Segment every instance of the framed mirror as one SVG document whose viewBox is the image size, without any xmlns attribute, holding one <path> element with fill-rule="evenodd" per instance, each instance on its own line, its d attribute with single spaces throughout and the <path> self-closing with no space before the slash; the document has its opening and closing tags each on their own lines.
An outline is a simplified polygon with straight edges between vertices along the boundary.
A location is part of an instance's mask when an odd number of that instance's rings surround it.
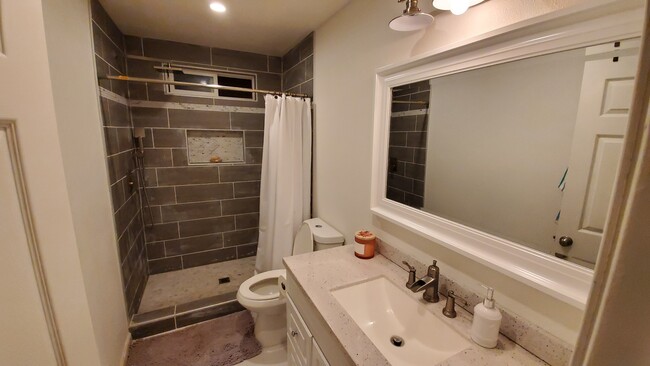
<svg viewBox="0 0 650 366">
<path fill-rule="evenodd" d="M 577 22 L 566 16 L 562 25 L 539 22 L 526 34 L 527 27 L 491 36 L 458 48 L 380 70 L 377 77 L 372 212 L 580 308 L 584 307 L 608 214 L 624 141 L 638 60 L 642 12 L 628 10 Z"/>
</svg>

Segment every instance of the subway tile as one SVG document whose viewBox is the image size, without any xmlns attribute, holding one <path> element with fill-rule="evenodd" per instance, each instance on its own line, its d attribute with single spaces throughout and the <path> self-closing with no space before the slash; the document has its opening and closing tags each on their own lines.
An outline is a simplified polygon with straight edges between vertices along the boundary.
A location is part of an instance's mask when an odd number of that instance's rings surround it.
<svg viewBox="0 0 650 366">
<path fill-rule="evenodd" d="M 295 47 L 288 51 L 282 58 L 283 73 L 290 69 L 296 65 L 300 62 L 300 51 L 297 45 Z"/>
<path fill-rule="evenodd" d="M 408 205 L 409 206 L 417 208 L 421 208 L 423 205 L 423 197 L 412 194 L 407 192 L 406 194 L 405 192 L 405 197 L 404 204 Z"/>
<path fill-rule="evenodd" d="M 414 158 L 413 162 L 419 164 L 425 165 L 427 152 L 426 148 L 418 148 L 414 149 Z"/>
<path fill-rule="evenodd" d="M 424 165 L 408 163 L 406 165 L 405 175 L 406 177 L 415 179 L 420 180 L 424 180 L 425 176 L 425 167 Z"/>
<path fill-rule="evenodd" d="M 158 186 L 156 169 L 145 169 L 144 171 L 144 175 L 145 185 L 148 187 L 154 187 Z"/>
<path fill-rule="evenodd" d="M 232 247 L 230 248 L 218 249 L 214 250 L 191 254 L 185 255 L 183 257 L 183 264 L 184 268 L 189 268 L 208 264 L 221 262 L 236 259 L 237 255 L 236 248 Z"/>
<path fill-rule="evenodd" d="M 238 230 L 254 228 L 258 228 L 259 224 L 259 213 L 249 213 L 247 214 L 242 214 L 236 215 L 235 219 L 236 223 L 236 229 Z"/>
<path fill-rule="evenodd" d="M 128 35 L 124 37 L 125 45 L 125 51 L 127 55 L 143 56 L 142 44 L 142 40 L 140 37 L 132 36 Z"/>
<path fill-rule="evenodd" d="M 182 61 L 205 64 L 210 64 L 210 48 L 201 46 L 184 43 L 147 38 L 143 38 L 143 50 L 144 56 L 167 60 Z"/>
<path fill-rule="evenodd" d="M 424 148 L 427 144 L 427 133 L 423 132 L 408 132 L 407 135 L 407 146 L 412 147 Z"/>
<path fill-rule="evenodd" d="M 260 181 L 253 181 L 249 182 L 238 182 L 234 183 L 234 187 L 235 197 L 237 198 L 252 197 L 256 197 L 260 195 Z"/>
<path fill-rule="evenodd" d="M 387 185 L 407 192 L 413 192 L 413 179 L 408 178 L 394 174 L 388 174 Z"/>
<path fill-rule="evenodd" d="M 425 182 L 422 180 L 416 180 L 415 179 L 414 184 L 413 192 L 415 195 L 424 196 L 424 186 Z"/>
<path fill-rule="evenodd" d="M 257 248 L 258 244 L 254 242 L 254 244 L 241 245 L 236 247 L 237 251 L 237 257 L 238 259 L 255 256 L 257 253 Z"/>
<path fill-rule="evenodd" d="M 414 156 L 415 150 L 414 148 L 400 147 L 396 147 L 392 146 L 390 147 L 389 148 L 389 157 L 393 158 L 397 158 L 399 161 L 412 162 L 414 161 Z"/>
<path fill-rule="evenodd" d="M 183 237 L 203 235 L 219 233 L 226 231 L 231 231 L 235 229 L 234 216 L 227 216 L 225 217 L 211 218 L 188 221 L 178 223 L 180 230 L 180 236 Z"/>
<path fill-rule="evenodd" d="M 153 129 L 153 139 L 155 148 L 166 147 L 182 147 L 186 146 L 186 140 L 185 131 L 181 129 Z"/>
<path fill-rule="evenodd" d="M 309 57 L 305 59 L 305 80 L 309 80 L 313 79 L 313 56 L 309 56 Z"/>
<path fill-rule="evenodd" d="M 264 121 L 265 115 L 261 113 L 246 113 L 232 112 L 231 115 L 231 121 L 232 129 L 239 130 L 253 130 L 264 131 Z"/>
<path fill-rule="evenodd" d="M 255 228 L 251 229 L 241 230 L 238 231 L 224 232 L 223 235 L 224 246 L 227 247 L 235 246 L 245 244 L 255 243 L 258 241 L 259 229 Z"/>
<path fill-rule="evenodd" d="M 396 146 L 405 147 L 406 145 L 407 137 L 407 133 L 405 132 L 391 132 L 390 135 L 389 142 L 389 146 Z"/>
<path fill-rule="evenodd" d="M 222 248 L 223 246 L 223 241 L 222 234 L 210 234 L 206 235 L 193 237 L 174 240 L 166 241 L 165 244 L 166 252 L 168 256 L 175 256 L 205 251 Z"/>
<path fill-rule="evenodd" d="M 128 85 L 128 97 L 130 101 L 138 100 L 142 100 L 144 101 L 148 100 L 146 83 L 129 82 Z"/>
<path fill-rule="evenodd" d="M 153 242 L 155 243 L 151 243 L 147 244 L 147 258 L 151 260 L 153 259 L 157 259 L 164 258 L 165 256 L 165 243 L 163 242 Z"/>
<path fill-rule="evenodd" d="M 109 67 L 107 63 L 96 54 L 95 60 L 97 75 L 98 77 L 105 76 L 109 75 Z M 111 90 L 110 80 L 102 78 L 98 79 L 99 86 L 107 90 Z"/>
<path fill-rule="evenodd" d="M 226 49 L 212 48 L 212 65 L 231 68 L 245 69 L 249 70 L 268 71 L 268 63 L 267 56 L 265 55 L 253 53 Z"/>
<path fill-rule="evenodd" d="M 222 201 L 222 211 L 223 215 L 232 215 L 237 214 L 259 212 L 259 198 L 255 197 L 256 198 L 242 198 Z"/>
<path fill-rule="evenodd" d="M 130 127 L 131 125 L 129 117 L 128 108 L 126 105 L 116 102 L 112 100 L 108 100 L 108 107 L 110 115 L 110 120 L 109 126 L 118 127 Z"/>
<path fill-rule="evenodd" d="M 128 94 L 128 84 L 126 81 L 116 80 L 110 80 L 111 89 L 110 89 L 112 92 L 125 98 L 127 98 Z M 112 68 L 110 73 L 111 75 L 115 75 L 118 73 L 112 72 Z"/>
<path fill-rule="evenodd" d="M 245 146 L 248 147 L 263 147 L 264 138 L 264 134 L 263 131 L 246 131 L 244 132 L 245 138 Z"/>
<path fill-rule="evenodd" d="M 390 126 L 390 132 L 403 131 L 415 131 L 415 124 L 416 120 L 415 116 L 405 116 L 401 117 L 391 117 Z"/>
<path fill-rule="evenodd" d="M 154 68 L 154 66 L 160 66 L 163 64 L 158 61 L 144 60 L 132 58 L 127 58 L 127 66 L 130 76 L 145 78 L 156 79 L 162 79 L 163 74 Z"/>
<path fill-rule="evenodd" d="M 112 41 L 118 45 L 122 46 L 122 38 L 123 36 L 119 29 L 112 20 L 97 0 L 93 0 L 91 3 L 91 17 L 104 32 L 109 36 Z"/>
<path fill-rule="evenodd" d="M 120 152 L 118 139 L 117 128 L 112 128 L 104 127 L 104 133 L 106 152 L 109 156 Z"/>
<path fill-rule="evenodd" d="M 152 148 L 154 147 L 153 136 L 153 129 L 149 128 L 144 128 L 145 132 L 144 143 L 144 147 L 147 148 Z"/>
<path fill-rule="evenodd" d="M 125 261 L 129 251 L 131 244 L 129 240 L 129 236 L 126 232 L 121 235 L 121 237 L 119 234 L 118 245 L 118 250 L 120 263 L 123 263 Z M 122 279 L 126 280 L 122 283 L 126 283 L 128 281 L 128 277 Z"/>
<path fill-rule="evenodd" d="M 135 107 L 131 107 L 131 114 L 133 122 L 134 127 L 169 127 L 167 112 L 167 109 L 159 108 Z"/>
<path fill-rule="evenodd" d="M 238 165 L 236 166 L 223 166 L 219 167 L 219 171 L 221 176 L 221 182 L 229 182 L 246 181 L 259 180 L 261 176 L 261 165 Z"/>
<path fill-rule="evenodd" d="M 178 166 L 188 166 L 187 151 L 187 149 L 183 148 L 181 149 L 172 149 L 172 154 L 173 166 L 177 167 Z"/>
<path fill-rule="evenodd" d="M 303 94 L 305 94 L 313 98 L 313 80 L 309 80 L 300 85 L 300 92 Z"/>
<path fill-rule="evenodd" d="M 151 242 L 167 240 L 175 239 L 179 237 L 179 229 L 177 223 L 166 223 L 164 224 L 156 224 L 152 227 L 148 227 L 145 229 L 146 235 L 146 241 Z"/>
<path fill-rule="evenodd" d="M 247 164 L 262 164 L 263 150 L 262 148 L 246 148 L 245 151 L 246 153 L 245 160 Z"/>
<path fill-rule="evenodd" d="M 149 273 L 152 274 L 162 273 L 181 269 L 183 268 L 182 263 L 181 257 L 171 257 L 167 258 L 152 260 L 148 260 L 149 269 Z"/>
<path fill-rule="evenodd" d="M 176 203 L 174 187 L 160 187 L 156 188 L 147 188 L 147 194 L 152 205 L 165 205 L 172 204 Z"/>
<path fill-rule="evenodd" d="M 282 86 L 282 78 L 281 74 L 265 73 L 258 73 L 257 81 L 258 83 L 257 85 L 259 89 L 274 90 L 280 90 Z M 258 100 L 261 101 L 260 106 L 264 106 L 264 101 L 260 94 L 258 96 Z"/>
<path fill-rule="evenodd" d="M 163 222 L 182 221 L 204 218 L 221 216 L 221 203 L 218 201 L 210 201 L 212 202 L 191 203 L 179 204 L 162 206 L 161 209 Z"/>
<path fill-rule="evenodd" d="M 169 331 L 175 329 L 175 321 L 174 317 L 169 318 L 144 324 L 129 328 L 129 332 L 130 332 L 133 339 L 137 339 Z"/>
<path fill-rule="evenodd" d="M 109 99 L 102 97 L 100 97 L 100 107 L 102 119 L 102 125 L 105 126 L 110 126 L 110 122 Z"/>
<path fill-rule="evenodd" d="M 246 309 L 235 300 L 220 305 L 182 314 L 176 316 L 176 322 L 178 327 L 182 327 L 190 325 L 231 314 L 240 311 L 244 310 Z"/>
<path fill-rule="evenodd" d="M 170 127 L 183 128 L 195 128 L 218 129 L 230 129 L 230 118 L 228 112 L 191 110 L 179 109 L 169 109 L 169 115 Z"/>
<path fill-rule="evenodd" d="M 386 198 L 395 201 L 402 203 L 404 203 L 404 198 L 405 192 L 395 188 L 388 186 L 387 189 Z"/>
<path fill-rule="evenodd" d="M 297 47 L 300 55 L 300 59 L 303 60 L 312 55 L 313 53 L 313 32 L 307 36 L 299 43 Z"/>
<path fill-rule="evenodd" d="M 185 186 L 180 186 L 176 187 L 176 198 L 179 203 L 197 202 L 233 198 L 233 183 L 223 183 L 221 184 L 209 184 Z"/>
<path fill-rule="evenodd" d="M 172 160 L 172 153 L 171 149 L 145 149 L 144 156 L 144 166 L 148 168 L 155 167 L 169 167 L 173 165 Z"/>
<path fill-rule="evenodd" d="M 426 115 L 419 115 L 417 116 L 416 117 L 416 122 L 415 131 L 423 132 L 427 133 L 427 128 L 428 122 L 427 124 L 428 116 Z"/>
<path fill-rule="evenodd" d="M 126 66 L 126 62 L 124 54 L 122 49 L 113 43 L 113 42 L 109 37 L 102 33 L 100 33 L 100 37 L 101 47 L 102 52 L 100 56 L 111 66 L 121 74 L 125 74 Z"/>
<path fill-rule="evenodd" d="M 176 309 L 176 314 L 181 314 L 190 312 L 208 307 L 216 306 L 221 304 L 225 304 L 234 300 L 236 300 L 236 293 L 231 292 L 218 295 L 208 297 L 193 301 L 178 305 Z"/>
<path fill-rule="evenodd" d="M 284 73 L 283 76 L 283 84 L 282 84 L 285 89 L 289 89 L 306 81 L 306 75 L 305 62 L 302 62 L 297 65 Z"/>
<path fill-rule="evenodd" d="M 129 151 L 121 153 L 108 157 L 109 175 L 111 179 L 111 184 L 119 180 L 123 177 L 127 175 L 134 169 L 134 165 L 132 155 Z"/>
<path fill-rule="evenodd" d="M 114 212 L 118 210 L 123 204 L 125 200 L 124 193 L 121 182 L 116 182 L 115 184 L 111 185 L 110 189 L 111 191 L 111 195 L 113 207 Z"/>
<path fill-rule="evenodd" d="M 269 72 L 278 73 L 282 73 L 282 57 L 270 56 L 268 58 L 268 66 L 269 64 L 268 70 Z"/>
<path fill-rule="evenodd" d="M 210 183 L 219 183 L 219 167 L 188 167 L 184 168 L 178 167 L 180 168 L 159 168 L 157 173 L 158 175 L 158 185 L 162 186 L 195 184 Z"/>
</svg>

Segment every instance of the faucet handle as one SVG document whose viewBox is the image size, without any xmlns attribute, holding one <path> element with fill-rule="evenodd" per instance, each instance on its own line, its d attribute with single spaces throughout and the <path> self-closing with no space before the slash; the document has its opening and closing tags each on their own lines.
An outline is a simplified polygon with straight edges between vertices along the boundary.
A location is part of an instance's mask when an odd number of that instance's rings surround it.
<svg viewBox="0 0 650 366">
<path fill-rule="evenodd" d="M 402 261 L 403 264 L 407 266 L 409 271 L 413 271 L 414 272 L 416 271 L 415 267 L 410 265 L 408 262 L 404 261 Z"/>
<path fill-rule="evenodd" d="M 455 303 L 456 297 L 453 291 L 449 290 L 447 295 L 447 299 L 446 304 L 442 311 L 445 316 L 449 318 L 454 318 L 458 315 L 457 314 L 455 310 Z"/>
<path fill-rule="evenodd" d="M 414 266 L 411 266 L 408 262 L 404 261 L 402 263 L 406 265 L 408 267 L 409 273 L 408 279 L 406 283 L 406 287 L 409 288 L 414 284 L 416 280 L 415 279 L 416 270 Z"/>
</svg>

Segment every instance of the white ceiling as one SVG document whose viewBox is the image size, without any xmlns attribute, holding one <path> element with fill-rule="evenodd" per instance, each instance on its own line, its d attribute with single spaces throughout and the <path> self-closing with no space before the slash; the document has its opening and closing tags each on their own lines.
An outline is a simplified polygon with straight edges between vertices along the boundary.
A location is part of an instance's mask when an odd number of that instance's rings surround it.
<svg viewBox="0 0 650 366">
<path fill-rule="evenodd" d="M 227 13 L 217 13 L 210 10 L 209 5 L 213 0 L 100 0 L 100 2 L 124 34 L 160 39 L 280 56 L 284 54 L 312 31 L 350 2 L 350 0 L 220 0 L 227 8 Z"/>
</svg>

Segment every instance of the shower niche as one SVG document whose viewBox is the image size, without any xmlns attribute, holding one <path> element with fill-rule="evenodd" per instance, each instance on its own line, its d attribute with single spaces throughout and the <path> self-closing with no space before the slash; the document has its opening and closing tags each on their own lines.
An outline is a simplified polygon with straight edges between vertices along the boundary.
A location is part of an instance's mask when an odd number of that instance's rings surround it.
<svg viewBox="0 0 650 366">
<path fill-rule="evenodd" d="M 191 165 L 199 165 L 221 163 L 243 163 L 245 159 L 244 156 L 244 136 L 243 131 L 226 131 L 204 130 L 187 130 L 188 163 Z"/>
</svg>

